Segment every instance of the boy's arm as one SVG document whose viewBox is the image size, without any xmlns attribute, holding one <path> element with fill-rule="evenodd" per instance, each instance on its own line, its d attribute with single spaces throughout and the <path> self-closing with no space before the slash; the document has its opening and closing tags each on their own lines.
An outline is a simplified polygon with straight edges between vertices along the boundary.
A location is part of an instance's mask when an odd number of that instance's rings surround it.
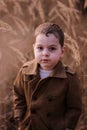
<svg viewBox="0 0 87 130">
<path fill-rule="evenodd" d="M 14 83 L 13 92 L 13 96 L 14 110 L 14 119 L 18 122 L 21 120 L 23 116 L 26 109 L 26 104 L 24 92 L 24 89 L 23 84 L 24 86 L 22 71 L 20 70 L 18 74 Z"/>
<path fill-rule="evenodd" d="M 67 109 L 66 107 L 65 122 L 66 130 L 70 129 L 71 130 L 75 130 L 75 128 L 80 116 L 82 107 L 81 92 L 80 83 L 76 75 L 77 74 L 73 74 L 69 76 L 69 85 L 67 94 L 66 103 Z"/>
</svg>

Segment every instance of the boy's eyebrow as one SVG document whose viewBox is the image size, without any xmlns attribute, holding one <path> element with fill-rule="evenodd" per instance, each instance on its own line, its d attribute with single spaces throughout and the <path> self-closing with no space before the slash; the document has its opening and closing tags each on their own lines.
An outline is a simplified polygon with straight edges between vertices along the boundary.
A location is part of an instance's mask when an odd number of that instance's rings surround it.
<svg viewBox="0 0 87 130">
<path fill-rule="evenodd" d="M 56 49 L 57 45 L 49 45 L 46 47 L 50 48 L 48 47 L 55 47 Z M 37 47 L 41 47 L 39 46 L 43 47 L 43 45 L 42 44 L 38 44 Z"/>
<path fill-rule="evenodd" d="M 52 46 L 56 47 L 58 45 L 50 45 L 48 46 Z"/>
<path fill-rule="evenodd" d="M 57 47 L 57 45 L 52 44 L 47 47 Z"/>
<path fill-rule="evenodd" d="M 37 46 L 44 46 L 41 44 L 37 44 Z"/>
</svg>

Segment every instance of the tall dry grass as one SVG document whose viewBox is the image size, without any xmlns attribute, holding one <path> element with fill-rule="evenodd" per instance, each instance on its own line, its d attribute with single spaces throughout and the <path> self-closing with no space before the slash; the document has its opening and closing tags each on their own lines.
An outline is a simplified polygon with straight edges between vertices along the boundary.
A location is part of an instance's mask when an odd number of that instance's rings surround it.
<svg viewBox="0 0 87 130">
<path fill-rule="evenodd" d="M 63 62 L 71 66 L 75 69 L 76 69 L 80 78 L 82 87 L 83 110 L 83 112 L 80 120 L 77 127 L 77 130 L 83 130 L 87 129 L 87 123 L 86 125 L 87 119 L 87 84 L 86 86 L 87 78 L 87 63 L 86 59 L 87 57 L 86 53 L 87 45 L 87 17 L 82 15 L 81 11 L 77 9 L 75 0 L 57 0 L 59 1 L 53 0 L 48 0 L 44 2 L 43 0 L 34 0 L 36 1 L 30 0 L 0 0 L 0 129 L 9 130 L 15 130 L 17 129 L 15 125 L 14 124 L 13 116 L 12 97 L 12 90 L 13 82 L 19 69 L 24 62 L 33 58 L 32 45 L 34 41 L 33 35 L 35 27 L 39 24 L 47 21 L 54 22 L 58 23 L 61 26 L 65 33 L 65 37 L 66 55 L 63 59 Z"/>
</svg>

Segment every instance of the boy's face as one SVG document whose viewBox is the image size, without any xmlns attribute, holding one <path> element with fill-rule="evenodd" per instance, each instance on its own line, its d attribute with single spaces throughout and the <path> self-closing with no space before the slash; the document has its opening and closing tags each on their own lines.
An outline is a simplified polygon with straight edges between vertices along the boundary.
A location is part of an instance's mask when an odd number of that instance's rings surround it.
<svg viewBox="0 0 87 130">
<path fill-rule="evenodd" d="M 45 70 L 52 70 L 58 62 L 62 56 L 64 51 L 64 47 L 63 49 L 59 43 L 59 41 L 53 34 L 49 34 L 48 37 L 44 34 L 40 34 L 36 37 L 36 41 L 34 45 L 34 53 L 36 61 L 39 63 L 41 68 Z"/>
</svg>

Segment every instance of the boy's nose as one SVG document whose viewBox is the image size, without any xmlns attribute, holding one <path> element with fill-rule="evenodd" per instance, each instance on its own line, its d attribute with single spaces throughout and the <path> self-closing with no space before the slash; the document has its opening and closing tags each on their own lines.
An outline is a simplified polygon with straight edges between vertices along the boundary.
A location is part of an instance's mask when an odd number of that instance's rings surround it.
<svg viewBox="0 0 87 130">
<path fill-rule="evenodd" d="M 42 53 L 43 55 L 48 56 L 49 55 L 49 51 L 46 49 L 44 49 Z"/>
</svg>

